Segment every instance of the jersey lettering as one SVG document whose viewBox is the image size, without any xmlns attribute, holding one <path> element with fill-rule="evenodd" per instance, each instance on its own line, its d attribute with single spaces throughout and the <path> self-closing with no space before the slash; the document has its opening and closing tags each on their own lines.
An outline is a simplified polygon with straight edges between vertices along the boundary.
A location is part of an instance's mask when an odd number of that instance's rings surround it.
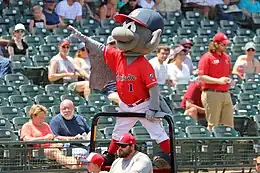
<svg viewBox="0 0 260 173">
<path fill-rule="evenodd" d="M 131 82 L 129 85 L 129 91 L 132 92 L 133 92 L 133 84 Z"/>
</svg>

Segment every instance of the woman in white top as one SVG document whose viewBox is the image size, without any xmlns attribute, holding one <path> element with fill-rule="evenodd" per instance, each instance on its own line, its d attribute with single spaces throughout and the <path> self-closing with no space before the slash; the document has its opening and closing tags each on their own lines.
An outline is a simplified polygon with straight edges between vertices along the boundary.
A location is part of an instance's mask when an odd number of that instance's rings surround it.
<svg viewBox="0 0 260 173">
<path fill-rule="evenodd" d="M 235 74 L 239 75 L 242 78 L 244 78 L 244 74 L 249 74 L 260 73 L 260 65 L 259 61 L 255 58 L 254 57 L 256 49 L 256 47 L 254 43 L 252 42 L 248 42 L 245 46 L 245 53 L 247 54 L 239 56 L 236 61 L 234 66 L 233 69 L 232 73 Z"/>
<path fill-rule="evenodd" d="M 183 62 L 186 55 L 185 52 L 185 48 L 181 45 L 174 49 L 172 56 L 170 56 L 168 63 L 168 74 L 170 82 L 169 82 L 171 86 L 175 86 L 177 84 L 188 84 L 190 80 L 190 74 L 189 67 L 185 64 Z"/>
</svg>

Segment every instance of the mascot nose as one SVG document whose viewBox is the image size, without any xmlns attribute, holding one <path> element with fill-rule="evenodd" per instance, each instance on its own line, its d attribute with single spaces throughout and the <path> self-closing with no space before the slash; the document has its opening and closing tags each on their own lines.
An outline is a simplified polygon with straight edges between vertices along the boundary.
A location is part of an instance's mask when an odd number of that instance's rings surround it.
<svg viewBox="0 0 260 173">
<path fill-rule="evenodd" d="M 122 27 L 117 27 L 112 30 L 112 34 L 111 34 L 114 39 L 120 42 L 127 42 L 132 41 L 135 37 L 134 33 L 130 30 L 126 28 Z"/>
</svg>

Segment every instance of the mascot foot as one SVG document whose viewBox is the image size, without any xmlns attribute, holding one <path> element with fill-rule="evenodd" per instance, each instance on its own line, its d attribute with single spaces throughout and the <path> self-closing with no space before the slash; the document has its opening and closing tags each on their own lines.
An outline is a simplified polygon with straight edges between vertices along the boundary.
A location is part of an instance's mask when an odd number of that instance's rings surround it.
<svg viewBox="0 0 260 173">
<path fill-rule="evenodd" d="M 115 155 L 113 154 L 111 154 L 106 151 L 104 154 L 103 152 L 104 162 L 103 166 L 111 166 L 112 164 L 115 159 Z"/>
<path fill-rule="evenodd" d="M 169 154 L 161 152 L 157 154 L 153 157 L 153 165 L 157 168 L 163 169 L 167 169 L 171 168 L 170 162 L 170 158 Z"/>
</svg>

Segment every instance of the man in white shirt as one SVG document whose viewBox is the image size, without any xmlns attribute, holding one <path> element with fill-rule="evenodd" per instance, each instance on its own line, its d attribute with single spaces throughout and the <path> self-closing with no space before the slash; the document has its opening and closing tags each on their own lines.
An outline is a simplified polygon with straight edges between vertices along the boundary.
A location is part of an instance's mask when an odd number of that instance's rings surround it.
<svg viewBox="0 0 260 173">
<path fill-rule="evenodd" d="M 154 59 L 149 60 L 150 64 L 153 66 L 157 80 L 159 85 L 165 85 L 168 79 L 167 71 L 167 65 L 164 63 L 168 56 L 170 52 L 170 48 L 166 45 L 159 45 L 157 49 L 157 57 L 152 58 Z"/>
<path fill-rule="evenodd" d="M 56 7 L 55 12 L 63 19 L 70 19 L 78 21 L 76 22 L 81 22 L 82 18 L 82 7 L 80 3 L 75 0 L 64 0 L 60 2 L 59 2 Z"/>
<path fill-rule="evenodd" d="M 138 5 L 139 5 L 143 8 L 147 8 L 152 9 L 155 7 L 155 2 L 152 0 L 139 0 Z"/>
<path fill-rule="evenodd" d="M 190 54 L 190 50 L 193 45 L 193 43 L 188 39 L 184 39 L 180 42 L 180 46 L 181 44 L 185 49 L 186 54 L 185 58 L 183 62 L 185 64 L 189 67 L 190 73 L 191 75 L 193 72 L 193 64 L 192 59 Z"/>
</svg>

